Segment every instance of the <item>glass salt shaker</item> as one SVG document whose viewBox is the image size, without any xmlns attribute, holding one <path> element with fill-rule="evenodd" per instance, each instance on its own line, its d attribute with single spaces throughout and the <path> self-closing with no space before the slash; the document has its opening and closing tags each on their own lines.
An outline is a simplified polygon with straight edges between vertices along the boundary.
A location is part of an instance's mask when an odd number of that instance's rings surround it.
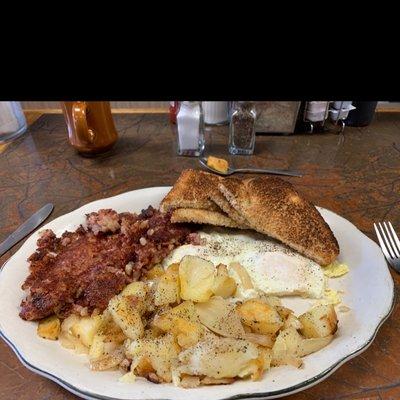
<svg viewBox="0 0 400 400">
<path fill-rule="evenodd" d="M 200 156 L 204 149 L 204 117 L 201 102 L 197 101 L 182 101 L 176 119 L 177 120 L 176 125 L 178 140 L 178 154 L 186 156 Z"/>
<path fill-rule="evenodd" d="M 255 139 L 255 133 L 256 111 L 254 102 L 244 101 L 234 102 L 231 115 L 229 137 L 229 151 L 231 154 L 250 155 L 254 153 Z"/>
</svg>

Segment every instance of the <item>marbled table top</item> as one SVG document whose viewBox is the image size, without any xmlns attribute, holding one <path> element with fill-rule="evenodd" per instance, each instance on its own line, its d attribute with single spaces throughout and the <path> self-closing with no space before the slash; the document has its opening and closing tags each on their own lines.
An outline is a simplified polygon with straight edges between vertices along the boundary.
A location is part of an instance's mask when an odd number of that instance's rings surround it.
<svg viewBox="0 0 400 400">
<path fill-rule="evenodd" d="M 166 114 L 130 115 L 115 115 L 115 121 L 120 138 L 114 149 L 108 154 L 95 158 L 83 158 L 68 143 L 65 124 L 62 115 L 44 115 L 32 125 L 25 135 L 9 145 L 0 155 L 0 241 L 13 231 L 16 227 L 47 202 L 53 202 L 56 208 L 48 221 L 91 201 L 144 187 L 172 185 L 182 170 L 189 167 L 198 168 L 198 161 L 194 158 L 176 157 L 174 133 Z M 227 127 L 207 128 L 207 151 L 226 157 L 236 166 L 251 166 L 295 169 L 304 172 L 303 178 L 287 178 L 310 200 L 347 218 L 374 241 L 372 222 L 389 219 L 400 233 L 400 114 L 378 114 L 372 124 L 365 128 L 345 128 L 344 138 L 334 134 L 294 135 L 290 136 L 257 136 L 255 155 L 248 157 L 227 157 Z M 400 307 L 396 305 L 392 315 L 382 327 L 371 347 L 362 354 L 344 365 L 325 381 L 310 389 L 286 398 L 295 400 L 344 399 L 400 399 Z M 25 369 L 5 343 L 0 340 L 0 399 L 37 400 L 42 399 L 61 400 L 77 398 L 56 384 Z M 0 258 L 1 265 L 17 250 L 17 246 Z M 400 284 L 400 276 L 392 272 L 397 292 Z"/>
</svg>

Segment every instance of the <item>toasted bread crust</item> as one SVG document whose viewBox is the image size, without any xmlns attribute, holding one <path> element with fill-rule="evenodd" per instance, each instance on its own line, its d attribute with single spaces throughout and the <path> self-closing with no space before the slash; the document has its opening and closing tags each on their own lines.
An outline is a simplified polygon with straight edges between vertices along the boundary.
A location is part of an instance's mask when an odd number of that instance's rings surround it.
<svg viewBox="0 0 400 400">
<path fill-rule="evenodd" d="M 181 208 L 173 210 L 171 217 L 171 222 L 176 223 L 193 223 L 204 224 L 234 228 L 246 229 L 246 226 L 242 226 L 231 219 L 226 215 L 220 212 L 213 211 L 200 209 Z"/>
<path fill-rule="evenodd" d="M 233 208 L 224 196 L 220 191 L 216 191 L 218 192 L 213 192 L 210 196 L 211 200 L 213 200 L 223 212 L 227 214 L 231 219 L 235 221 L 240 225 L 246 226 L 249 228 L 247 220 L 239 213 L 237 212 L 235 208 Z"/>
<path fill-rule="evenodd" d="M 331 230 L 314 205 L 302 198 L 289 182 L 275 177 L 258 177 L 243 180 L 235 179 L 227 179 L 220 182 L 218 186 L 221 192 L 236 211 L 245 218 L 251 228 L 268 235 L 279 240 L 322 265 L 326 265 L 334 261 L 339 253 L 339 245 Z"/>
<path fill-rule="evenodd" d="M 183 171 L 174 186 L 161 203 L 160 207 L 160 211 L 165 212 L 178 208 L 190 208 L 203 209 L 213 211 L 220 211 L 220 209 L 208 196 L 214 191 L 218 191 L 218 184 L 221 178 L 216 175 L 201 171 L 188 169 Z"/>
</svg>

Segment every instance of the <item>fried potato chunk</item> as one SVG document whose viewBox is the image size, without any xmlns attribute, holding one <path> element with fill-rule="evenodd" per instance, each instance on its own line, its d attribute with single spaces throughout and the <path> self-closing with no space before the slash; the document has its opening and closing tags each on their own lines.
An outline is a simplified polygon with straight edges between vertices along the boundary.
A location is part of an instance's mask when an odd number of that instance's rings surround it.
<svg viewBox="0 0 400 400">
<path fill-rule="evenodd" d="M 60 320 L 57 316 L 53 315 L 53 316 L 48 317 L 40 321 L 37 328 L 37 334 L 41 337 L 45 339 L 52 340 L 57 340 L 59 336 L 61 329 L 61 324 Z"/>
<path fill-rule="evenodd" d="M 188 348 L 194 345 L 200 341 L 204 334 L 204 327 L 199 322 L 196 310 L 193 303 L 188 301 L 184 302 L 163 314 L 155 316 L 152 326 L 162 331 L 171 333 L 176 339 L 180 347 L 184 348 Z"/>
<path fill-rule="evenodd" d="M 214 265 L 210 262 L 195 256 L 191 256 L 187 255 L 181 261 L 179 267 L 179 273 L 181 293 L 182 299 L 197 302 L 203 302 L 208 300 L 213 294 L 214 277 L 215 269 Z"/>
<path fill-rule="evenodd" d="M 174 321 L 177 317 L 184 319 L 191 322 L 200 322 L 194 303 L 190 301 L 184 301 L 184 302 L 165 312 L 156 316 L 152 324 L 163 330 L 167 331 L 172 328 Z"/>
<path fill-rule="evenodd" d="M 319 350 L 324 347 L 332 341 L 333 335 L 327 336 L 323 338 L 317 338 L 307 339 L 300 335 L 294 327 L 290 327 L 281 331 L 278 336 L 272 349 L 272 361 L 273 365 L 283 365 L 288 364 L 297 367 L 302 365 L 301 357 L 305 356 Z"/>
<path fill-rule="evenodd" d="M 158 378 L 163 382 L 172 382 L 172 377 L 171 370 L 173 363 L 177 360 L 180 349 L 176 343 L 173 335 L 168 334 L 155 339 L 140 339 L 132 341 L 128 346 L 125 354 L 132 359 L 132 364 L 131 368 L 136 374 L 143 373 L 143 369 L 141 361 L 144 357 L 148 361 Z M 146 374 L 148 373 L 148 368 L 145 368 Z M 138 369 L 136 368 L 140 365 L 142 366 Z"/>
<path fill-rule="evenodd" d="M 71 328 L 71 333 L 81 341 L 84 346 L 89 347 L 92 345 L 93 339 L 101 323 L 101 316 L 97 315 L 92 317 L 81 317 L 78 322 L 74 324 Z"/>
<path fill-rule="evenodd" d="M 284 322 L 275 308 L 258 299 L 250 299 L 237 307 L 237 311 L 242 321 L 242 323 L 250 327 L 254 333 L 265 334 L 265 335 L 274 334 L 284 325 Z"/>
<path fill-rule="evenodd" d="M 141 317 L 140 311 L 141 307 L 137 305 L 137 302 L 132 300 L 131 296 L 117 296 L 109 301 L 108 309 L 114 321 L 121 329 L 126 336 L 131 339 L 134 340 L 142 337 L 144 333 L 144 326 Z"/>
<path fill-rule="evenodd" d="M 149 289 L 148 285 L 144 282 L 140 281 L 130 283 L 117 297 L 119 298 L 123 297 L 127 297 L 132 306 L 134 306 L 141 315 L 150 305 L 152 299 L 149 293 Z"/>
<path fill-rule="evenodd" d="M 207 165 L 212 168 L 222 173 L 226 173 L 228 170 L 229 166 L 228 161 L 224 160 L 226 159 L 219 158 L 212 156 L 208 156 L 207 159 Z"/>
<path fill-rule="evenodd" d="M 167 269 L 165 273 L 157 280 L 155 293 L 154 296 L 154 302 L 155 306 L 161 306 L 180 302 L 180 292 L 179 269 L 179 264 L 171 264 Z"/>
<path fill-rule="evenodd" d="M 307 312 L 299 316 L 298 318 L 302 325 L 301 333 L 308 338 L 320 338 L 325 337 L 331 335 L 335 333 L 337 329 L 338 321 L 334 306 L 330 304 L 331 305 L 319 305 L 313 308 Z"/>
<path fill-rule="evenodd" d="M 203 341 L 179 354 L 179 360 L 181 364 L 178 368 L 179 374 L 200 375 L 205 375 L 212 378 L 218 379 L 249 376 L 255 374 L 260 367 L 257 363 L 251 363 L 260 357 L 259 351 L 256 345 L 245 340 L 229 338 L 222 338 L 215 336 L 214 338 Z"/>
<path fill-rule="evenodd" d="M 165 272 L 164 268 L 160 265 L 155 265 L 154 267 L 150 269 L 144 274 L 143 279 L 147 281 L 150 280 L 154 280 L 161 277 L 165 274 Z"/>
</svg>

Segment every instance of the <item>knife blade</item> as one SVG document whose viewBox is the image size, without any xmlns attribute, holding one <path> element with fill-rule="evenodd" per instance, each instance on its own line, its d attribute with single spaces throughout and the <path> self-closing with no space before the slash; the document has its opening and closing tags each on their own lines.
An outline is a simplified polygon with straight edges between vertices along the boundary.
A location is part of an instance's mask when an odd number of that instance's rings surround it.
<svg viewBox="0 0 400 400">
<path fill-rule="evenodd" d="M 54 207 L 51 203 L 46 204 L 46 205 L 36 212 L 27 220 L 21 225 L 0 244 L 0 256 L 1 256 L 41 224 L 51 213 Z"/>
</svg>

